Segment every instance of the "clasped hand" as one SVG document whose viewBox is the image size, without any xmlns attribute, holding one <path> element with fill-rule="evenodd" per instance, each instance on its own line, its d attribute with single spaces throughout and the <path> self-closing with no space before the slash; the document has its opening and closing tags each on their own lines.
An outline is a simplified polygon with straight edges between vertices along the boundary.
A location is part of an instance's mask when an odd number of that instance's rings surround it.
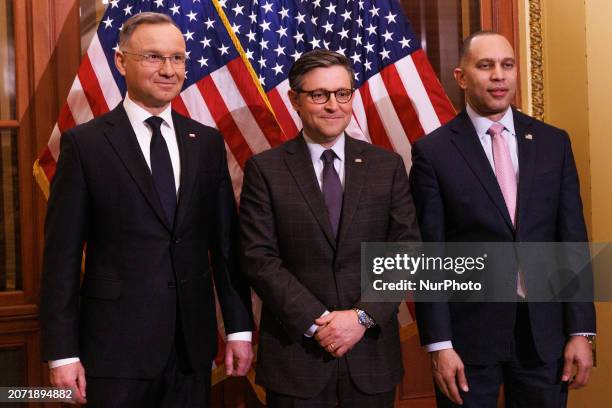
<svg viewBox="0 0 612 408">
<path fill-rule="evenodd" d="M 364 335 L 366 328 L 359 323 L 357 315 L 354 310 L 347 310 L 343 311 L 334 311 L 314 321 L 319 326 L 314 337 L 323 348 L 332 355 L 337 358 L 341 357 L 354 347 L 354 346 Z"/>
</svg>

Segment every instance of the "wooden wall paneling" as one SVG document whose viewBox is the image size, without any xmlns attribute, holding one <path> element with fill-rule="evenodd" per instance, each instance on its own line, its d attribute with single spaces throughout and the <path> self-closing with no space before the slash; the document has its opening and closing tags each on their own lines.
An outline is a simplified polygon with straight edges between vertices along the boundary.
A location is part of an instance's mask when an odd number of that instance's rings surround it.
<svg viewBox="0 0 612 408">
<path fill-rule="evenodd" d="M 517 66 L 520 66 L 520 56 L 518 52 L 520 48 L 518 0 L 481 0 L 481 26 L 483 30 L 493 30 L 498 32 L 506 37 L 514 48 L 517 62 Z M 514 102 L 514 106 L 521 107 L 521 99 L 520 78 L 521 74 L 519 71 L 517 81 L 517 90 Z M 523 73 L 523 75 L 528 75 L 528 73 Z"/>
</svg>

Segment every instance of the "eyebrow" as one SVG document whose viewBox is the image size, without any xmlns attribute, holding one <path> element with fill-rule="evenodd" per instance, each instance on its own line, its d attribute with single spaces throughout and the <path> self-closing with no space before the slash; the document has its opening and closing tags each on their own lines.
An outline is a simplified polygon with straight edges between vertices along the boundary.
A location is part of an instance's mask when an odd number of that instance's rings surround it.
<svg viewBox="0 0 612 408">
<path fill-rule="evenodd" d="M 488 63 L 494 63 L 496 60 L 492 58 L 483 58 L 475 62 L 477 63 L 477 64 L 485 62 Z M 502 62 L 516 62 L 515 58 L 511 57 L 506 58 L 502 59 Z"/>
</svg>

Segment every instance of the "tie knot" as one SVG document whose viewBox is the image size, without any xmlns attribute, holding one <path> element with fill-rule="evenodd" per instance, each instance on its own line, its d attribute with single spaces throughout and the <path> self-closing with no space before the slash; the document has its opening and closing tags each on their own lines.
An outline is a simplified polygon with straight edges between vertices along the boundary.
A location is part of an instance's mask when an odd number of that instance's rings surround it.
<svg viewBox="0 0 612 408">
<path fill-rule="evenodd" d="M 505 128 L 502 124 L 498 123 L 493 123 L 490 127 L 487 133 L 492 136 L 499 135 Z"/>
<path fill-rule="evenodd" d="M 333 163 L 333 161 L 336 157 L 336 156 L 335 152 L 331 149 L 327 149 L 322 153 L 321 158 L 325 163 L 330 164 L 328 163 Z"/>
<path fill-rule="evenodd" d="M 164 120 L 161 117 L 157 116 L 151 116 L 144 121 L 150 126 L 152 130 L 159 130 Z"/>
</svg>

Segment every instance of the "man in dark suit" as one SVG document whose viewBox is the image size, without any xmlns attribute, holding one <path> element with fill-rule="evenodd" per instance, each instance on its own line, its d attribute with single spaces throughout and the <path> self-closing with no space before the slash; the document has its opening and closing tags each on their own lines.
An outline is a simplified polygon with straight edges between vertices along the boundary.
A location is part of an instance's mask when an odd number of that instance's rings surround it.
<svg viewBox="0 0 612 408">
<path fill-rule="evenodd" d="M 109 113 L 66 132 L 61 139 L 61 151 L 51 189 L 47 213 L 41 302 L 42 354 L 45 361 L 49 361 L 51 382 L 57 386 L 74 388 L 77 401 L 99 407 L 208 406 L 211 367 L 217 344 L 217 328 L 211 268 L 228 335 L 226 356 L 227 374 L 245 375 L 253 358 L 250 340 L 252 325 L 248 284 L 240 274 L 237 262 L 238 223 L 222 137 L 218 132 L 171 111 L 170 102 L 180 92 L 185 76 L 185 45 L 182 34 L 168 15 L 144 12 L 129 19 L 123 27 L 115 60 L 119 72 L 125 77 L 128 92 L 123 103 Z M 84 282 L 79 286 L 82 252 L 86 246 Z"/>
<path fill-rule="evenodd" d="M 362 241 L 388 242 L 420 240 L 404 163 L 399 155 L 347 136 L 344 132 L 351 118 L 354 73 L 348 60 L 340 54 L 324 50 L 315 50 L 301 56 L 291 68 L 289 97 L 303 124 L 302 132 L 293 140 L 251 158 L 246 165 L 240 209 L 244 262 L 251 284 L 263 301 L 258 352 L 257 382 L 267 389 L 268 403 L 271 407 L 388 407 L 393 405 L 395 387 L 402 375 L 396 303 L 365 303 L 360 300 L 360 254 Z"/>
<path fill-rule="evenodd" d="M 504 37 L 494 32 L 480 32 L 471 36 L 465 41 L 455 77 L 465 94 L 467 106 L 455 119 L 417 142 L 413 148 L 413 163 L 410 178 L 424 241 L 493 242 L 587 242 L 587 237 L 579 191 L 579 183 L 568 134 L 525 115 L 510 106 L 517 87 L 517 69 L 513 49 Z M 574 365 L 578 369 L 570 387 L 579 387 L 586 384 L 592 364 L 591 341 L 595 331 L 595 315 L 592 303 L 522 303 L 417 303 L 417 318 L 422 343 L 431 353 L 434 375 L 438 388 L 438 406 L 495 407 L 501 383 L 505 385 L 506 407 L 564 407 L 567 399 L 567 384 Z M 529 300 L 529 280 L 518 267 L 514 274 L 517 300 Z"/>
</svg>

